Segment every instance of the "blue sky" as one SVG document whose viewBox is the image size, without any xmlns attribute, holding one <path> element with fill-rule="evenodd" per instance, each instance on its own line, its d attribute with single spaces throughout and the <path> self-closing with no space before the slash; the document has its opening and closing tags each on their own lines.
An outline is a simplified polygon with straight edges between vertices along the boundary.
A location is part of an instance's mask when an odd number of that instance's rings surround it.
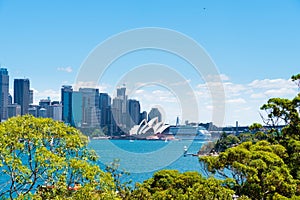
<svg viewBox="0 0 300 200">
<path fill-rule="evenodd" d="M 269 98 L 275 96 L 291 98 L 296 94 L 297 88 L 287 80 L 293 74 L 299 73 L 300 65 L 300 0 L 275 0 L 223 1 L 219 0 L 163 1 L 156 0 L 150 1 L 69 1 L 32 1 L 0 0 L 0 62 L 1 66 L 8 68 L 11 79 L 11 89 L 13 78 L 28 77 L 31 81 L 31 86 L 36 91 L 35 99 L 50 97 L 58 100 L 61 84 L 73 84 L 81 65 L 84 60 L 95 47 L 109 37 L 127 30 L 145 27 L 159 27 L 171 29 L 182 33 L 192 38 L 202 46 L 214 61 L 224 81 L 227 102 L 226 107 L 225 125 L 232 124 L 237 120 L 242 124 L 248 124 L 255 121 L 261 122 L 259 115 L 259 106 Z M 198 96 L 199 106 L 202 110 L 200 121 L 210 121 L 210 100 L 201 77 L 196 77 L 190 66 L 171 55 L 155 51 L 144 51 L 122 58 L 114 64 L 103 78 L 100 84 L 102 89 L 111 93 L 114 88 L 114 83 L 133 66 L 150 62 L 161 62 L 171 65 L 188 80 Z M 167 121 L 174 122 L 176 114 L 180 116 L 180 109 L 171 93 L 161 88 L 155 87 L 140 89 L 134 96 L 141 100 L 143 109 L 148 110 L 153 105 L 160 104 L 165 110 Z M 153 94 L 160 95 L 153 99 Z"/>
</svg>

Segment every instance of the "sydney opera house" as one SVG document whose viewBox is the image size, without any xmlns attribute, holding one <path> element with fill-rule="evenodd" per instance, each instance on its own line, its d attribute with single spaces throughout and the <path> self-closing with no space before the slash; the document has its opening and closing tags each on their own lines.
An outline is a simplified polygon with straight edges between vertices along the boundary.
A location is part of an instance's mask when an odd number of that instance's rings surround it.
<svg viewBox="0 0 300 200">
<path fill-rule="evenodd" d="M 158 135 L 162 134 L 165 131 L 170 127 L 170 125 L 166 125 L 158 120 L 158 117 L 156 117 L 147 122 L 147 120 L 146 119 L 142 120 L 140 124 L 138 125 L 133 126 L 133 127 L 130 131 L 130 136 L 131 136 L 142 139 L 159 139 Z"/>
</svg>

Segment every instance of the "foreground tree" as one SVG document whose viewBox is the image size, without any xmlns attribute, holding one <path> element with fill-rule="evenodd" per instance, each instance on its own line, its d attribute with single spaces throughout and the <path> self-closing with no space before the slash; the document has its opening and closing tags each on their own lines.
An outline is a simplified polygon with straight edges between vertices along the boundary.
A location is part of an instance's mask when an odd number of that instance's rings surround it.
<svg viewBox="0 0 300 200">
<path fill-rule="evenodd" d="M 274 126 L 281 122 L 286 126 L 280 131 L 274 130 L 270 133 L 276 133 L 277 137 L 276 136 L 277 142 L 284 146 L 287 150 L 288 156 L 284 158 L 285 163 L 288 165 L 294 178 L 300 180 L 300 161 L 299 163 L 300 157 L 300 117 L 299 113 L 300 109 L 300 92 L 292 99 L 272 98 L 265 104 L 260 109 L 267 111 L 267 117 L 263 119 L 266 123 L 270 123 Z M 291 77 L 292 81 L 296 83 L 300 91 L 300 73 Z M 299 192 L 300 194 L 300 184 L 298 184 Z"/>
<path fill-rule="evenodd" d="M 215 148 L 214 148 L 216 152 L 222 152 L 231 147 L 238 144 L 240 141 L 240 139 L 236 136 L 232 134 L 229 134 L 229 135 L 225 133 L 223 133 L 216 143 Z"/>
<path fill-rule="evenodd" d="M 116 197 L 114 184 L 110 175 L 101 171 L 95 162 L 97 158 L 96 153 L 87 149 L 87 138 L 79 131 L 60 122 L 53 121 L 53 119 L 37 118 L 28 115 L 26 116 L 11 118 L 5 122 L 0 124 L 0 174 L 1 178 L 0 193 L 0 198 L 7 197 L 11 199 L 19 197 L 21 199 L 27 196 L 32 196 L 37 199 L 69 198 L 76 199 L 88 198 L 91 199 L 95 198 L 102 199 L 112 199 Z"/>
<path fill-rule="evenodd" d="M 156 199 L 167 200 L 172 199 L 189 200 L 208 199 L 231 200 L 234 193 L 234 191 L 226 187 L 227 184 L 230 184 L 226 181 L 221 181 L 214 178 L 210 178 L 206 179 L 202 177 L 199 173 L 195 172 L 190 172 L 180 173 L 176 170 L 163 170 L 155 173 L 153 177 L 145 181 L 141 184 L 138 184 L 137 187 L 127 199 L 146 200 Z"/>
<path fill-rule="evenodd" d="M 266 141 L 261 141 L 254 144 L 251 142 L 246 142 L 241 144 L 236 147 L 229 148 L 218 156 L 208 156 L 200 157 L 200 161 L 204 163 L 207 170 L 212 173 L 220 176 L 224 178 L 233 178 L 235 181 L 233 188 L 238 196 L 245 195 L 254 199 L 268 199 L 275 196 L 290 197 L 295 194 L 297 185 L 296 182 L 290 174 L 290 170 L 283 160 L 287 156 L 285 147 L 278 145 L 272 145 Z"/>
</svg>

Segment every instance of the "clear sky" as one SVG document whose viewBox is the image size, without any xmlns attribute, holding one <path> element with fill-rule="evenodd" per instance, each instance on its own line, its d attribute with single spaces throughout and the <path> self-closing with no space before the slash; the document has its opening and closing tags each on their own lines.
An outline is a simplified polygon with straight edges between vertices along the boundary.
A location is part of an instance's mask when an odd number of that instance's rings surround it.
<svg viewBox="0 0 300 200">
<path fill-rule="evenodd" d="M 64 84 L 73 84 L 83 61 L 96 46 L 111 36 L 130 29 L 148 27 L 159 27 L 171 29 L 182 33 L 192 38 L 202 46 L 214 61 L 223 79 L 226 97 L 226 106 L 225 125 L 233 125 L 237 119 L 242 124 L 248 124 L 254 122 L 261 122 L 259 114 L 259 107 L 271 97 L 285 97 L 290 98 L 296 95 L 297 89 L 295 85 L 289 81 L 290 75 L 300 73 L 300 0 L 239 0 L 195 0 L 183 1 L 179 0 L 125 1 L 62 1 L 58 0 L 46 1 L 29 0 L 25 1 L 9 0 L 0 0 L 0 65 L 9 69 L 11 87 L 14 78 L 27 77 L 31 82 L 31 86 L 35 91 L 35 101 L 49 96 L 54 100 L 60 99 L 60 87 Z M 114 89 L 114 83 L 132 67 L 143 63 L 156 62 L 167 63 L 171 65 L 189 81 L 197 96 L 201 110 L 200 121 L 207 122 L 211 120 L 211 105 L 203 80 L 198 79 L 187 64 L 173 56 L 155 51 L 144 51 L 122 58 L 111 67 L 100 84 L 102 90 L 111 93 Z M 159 87 L 150 87 L 141 89 L 133 96 L 141 101 L 143 109 L 148 110 L 154 105 L 162 105 L 166 114 L 166 120 L 172 123 L 180 112 L 178 104 L 171 93 Z"/>
</svg>

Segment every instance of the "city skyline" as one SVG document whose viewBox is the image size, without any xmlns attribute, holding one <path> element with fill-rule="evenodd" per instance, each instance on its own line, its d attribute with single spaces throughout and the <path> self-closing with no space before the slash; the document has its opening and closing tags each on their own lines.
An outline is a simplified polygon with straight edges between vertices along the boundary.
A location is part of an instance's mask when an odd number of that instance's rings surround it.
<svg viewBox="0 0 300 200">
<path fill-rule="evenodd" d="M 292 98 L 297 92 L 297 86 L 289 80 L 290 76 L 299 72 L 300 63 L 297 52 L 300 52 L 300 30 L 299 26 L 300 12 L 300 2 L 295 0 L 283 1 L 266 1 L 236 2 L 230 1 L 223 4 L 205 0 L 185 2 L 175 1 L 129 2 L 95 2 L 88 4 L 79 1 L 75 3 L 52 1 L 51 3 L 30 1 L 16 3 L 8 1 L 0 1 L 0 21 L 2 29 L 0 40 L 0 62 L 1 66 L 9 69 L 12 77 L 21 78 L 25 77 L 30 79 L 32 87 L 35 92 L 35 103 L 40 99 L 50 97 L 54 100 L 60 100 L 60 85 L 73 85 L 84 60 L 94 48 L 109 37 L 131 29 L 146 27 L 160 27 L 174 30 L 182 33 L 192 38 L 204 48 L 214 61 L 222 79 L 225 90 L 226 102 L 224 125 L 234 125 L 237 120 L 243 125 L 260 122 L 259 107 L 272 97 Z M 198 99 L 200 111 L 199 121 L 207 122 L 211 121 L 211 98 L 202 77 L 196 76 L 191 66 L 178 58 L 163 52 L 147 50 L 126 55 L 113 63 L 100 82 L 98 88 L 102 91 L 112 94 L 115 90 L 117 83 L 121 77 L 133 68 L 142 64 L 157 62 L 167 64 L 184 76 L 193 89 Z M 180 116 L 180 106 L 176 97 L 169 91 L 164 88 L 156 86 L 140 88 L 132 96 L 143 102 L 142 110 L 148 110 L 155 105 L 163 106 L 167 122 L 175 124 L 176 116 Z M 12 80 L 9 87 L 12 93 Z"/>
<path fill-rule="evenodd" d="M 1 104 L 0 109 L 1 115 L 1 121 L 4 121 L 11 117 L 29 114 L 36 117 L 49 118 L 63 122 L 77 128 L 81 128 L 87 130 L 101 130 L 107 135 L 113 135 L 128 134 L 133 127 L 140 124 L 144 120 L 150 120 L 157 117 L 157 121 L 163 124 L 161 113 L 157 108 L 152 108 L 147 116 L 147 111 L 141 111 L 140 101 L 134 99 L 128 98 L 125 85 L 120 86 L 116 91 L 117 95 L 112 99 L 108 93 L 104 93 L 95 88 L 82 87 L 75 91 L 71 85 L 61 85 L 61 96 L 60 101 L 51 101 L 51 97 L 40 99 L 38 105 L 31 101 L 35 93 L 30 88 L 30 81 L 28 78 L 24 79 L 14 78 L 13 91 L 13 98 L 9 93 L 8 87 L 9 79 L 9 71 L 5 68 L 0 68 L 0 76 Z"/>
</svg>

